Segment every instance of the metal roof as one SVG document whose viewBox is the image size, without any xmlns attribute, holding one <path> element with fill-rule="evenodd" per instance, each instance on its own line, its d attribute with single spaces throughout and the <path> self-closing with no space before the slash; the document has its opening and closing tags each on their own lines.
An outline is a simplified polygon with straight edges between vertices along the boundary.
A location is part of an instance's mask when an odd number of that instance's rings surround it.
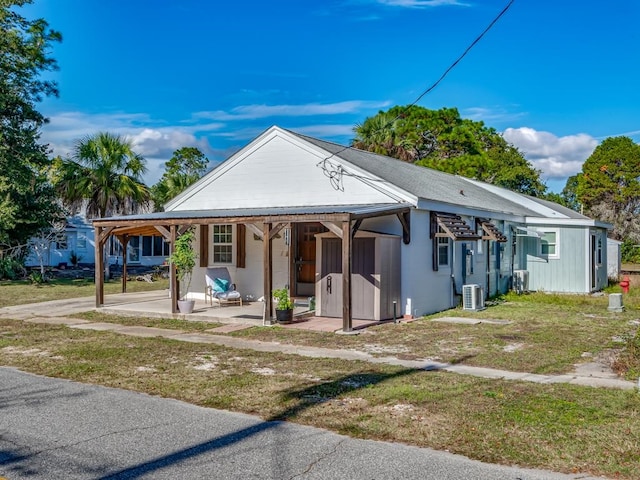
<svg viewBox="0 0 640 480">
<path fill-rule="evenodd" d="M 292 132 L 290 133 L 329 152 L 335 158 L 340 158 L 389 182 L 422 199 L 459 206 L 530 217 L 546 217 L 530 200 L 569 218 L 589 219 L 578 213 L 554 203 L 507 190 L 501 187 L 416 165 L 389 157 L 321 140 Z"/>
<path fill-rule="evenodd" d="M 165 222 L 171 220 L 183 220 L 226 219 L 236 219 L 243 218 L 252 219 L 273 217 L 276 222 L 278 217 L 286 217 L 312 215 L 334 215 L 347 214 L 356 218 L 372 217 L 397 211 L 410 209 L 412 205 L 405 203 L 391 203 L 387 204 L 357 205 L 296 206 L 288 207 L 274 207 L 239 209 L 199 210 L 158 212 L 134 215 L 108 217 L 93 220 L 94 223 L 105 224 L 118 223 L 124 220 L 128 222 Z"/>
</svg>

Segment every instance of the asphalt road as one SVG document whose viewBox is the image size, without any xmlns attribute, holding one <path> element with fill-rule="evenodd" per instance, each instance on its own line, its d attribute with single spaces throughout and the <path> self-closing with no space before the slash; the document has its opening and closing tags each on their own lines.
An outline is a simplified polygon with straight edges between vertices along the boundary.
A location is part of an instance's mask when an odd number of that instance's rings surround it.
<svg viewBox="0 0 640 480">
<path fill-rule="evenodd" d="M 485 464 L 456 455 L 397 444 L 352 439 L 319 429 L 280 422 L 265 422 L 256 417 L 194 406 L 186 403 L 136 393 L 32 375 L 0 366 L 0 476 L 10 480 L 23 479 L 244 479 L 361 479 L 480 480 L 587 479 L 582 475 L 566 475 Z"/>
</svg>

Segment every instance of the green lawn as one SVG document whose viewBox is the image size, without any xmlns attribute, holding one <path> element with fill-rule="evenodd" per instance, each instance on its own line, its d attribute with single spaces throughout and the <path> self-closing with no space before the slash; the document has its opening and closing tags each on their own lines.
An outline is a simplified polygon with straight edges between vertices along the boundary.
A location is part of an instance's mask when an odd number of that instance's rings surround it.
<svg viewBox="0 0 640 480">
<path fill-rule="evenodd" d="M 483 379 L 441 372 L 430 372 L 339 360 L 308 358 L 149 338 L 128 337 L 107 332 L 80 331 L 62 326 L 36 325 L 8 319 L 0 321 L 0 363 L 35 373 L 139 391 L 208 406 L 259 415 L 266 419 L 281 419 L 325 428 L 356 437 L 394 441 L 446 450 L 484 461 L 627 479 L 640 478 L 640 394 L 636 391 L 623 391 L 558 384 L 550 385 Z M 640 317 L 640 288 L 634 288 L 624 299 L 626 310 L 622 313 L 607 312 L 607 296 L 533 294 L 507 296 L 480 313 L 456 309 L 403 324 L 389 323 L 370 328 L 355 337 L 277 328 L 256 327 L 228 334 L 255 339 L 367 351 L 377 355 L 439 360 L 520 371 L 559 373 L 571 371 L 576 363 L 595 360 L 605 352 L 618 358 L 618 365 L 634 382 L 640 372 L 640 340 L 636 334 Z M 0 284 L 0 305 L 95 294 L 92 282 L 61 281 L 39 287 L 17 282 Z M 80 315 L 92 321 L 110 320 L 121 323 L 200 331 L 216 326 L 206 322 L 106 316 L 92 311 Z M 433 321 L 444 316 L 461 316 L 504 321 L 509 323 L 456 324 Z M 129 289 L 166 288 L 166 283 L 129 282 Z M 107 282 L 106 292 L 119 292 L 120 282 Z"/>
<path fill-rule="evenodd" d="M 28 280 L 10 281 L 0 281 L 0 308 L 13 305 L 42 302 L 52 300 L 91 296 L 95 296 L 95 286 L 93 278 L 89 279 L 83 278 L 76 279 L 60 278 L 50 280 L 43 284 L 32 284 Z M 160 279 L 151 283 L 132 280 L 127 282 L 127 291 L 131 292 L 167 289 L 168 285 L 168 279 Z M 121 280 L 105 281 L 105 293 L 108 294 L 121 292 Z"/>
<path fill-rule="evenodd" d="M 130 337 L 109 332 L 94 332 L 49 325 L 38 325 L 12 320 L 0 320 L 0 363 L 43 375 L 133 390 L 178 399 L 199 405 L 258 415 L 267 420 L 280 419 L 324 428 L 355 437 L 399 442 L 444 450 L 489 462 L 629 479 L 640 479 L 640 395 L 635 391 L 610 390 L 559 384 L 549 385 L 484 379 L 442 372 L 432 372 L 352 361 L 302 357 L 151 338 Z"/>
</svg>

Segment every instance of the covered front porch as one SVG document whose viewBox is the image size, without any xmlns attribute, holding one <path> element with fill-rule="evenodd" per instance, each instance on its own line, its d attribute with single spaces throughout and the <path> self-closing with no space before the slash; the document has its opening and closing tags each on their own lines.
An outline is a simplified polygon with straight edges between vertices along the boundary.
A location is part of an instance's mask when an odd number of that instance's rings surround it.
<svg viewBox="0 0 640 480">
<path fill-rule="evenodd" d="M 237 253 L 233 255 L 236 266 L 247 270 L 253 280 L 262 276 L 261 295 L 249 295 L 242 306 L 214 307 L 196 297 L 196 309 L 188 318 L 224 319 L 226 323 L 251 323 L 268 326 L 273 323 L 274 306 L 271 293 L 274 288 L 274 239 L 289 236 L 297 224 L 319 224 L 340 239 L 342 270 L 341 280 L 342 314 L 339 319 L 333 318 L 325 322 L 328 329 L 350 332 L 364 323 L 352 318 L 352 259 L 353 239 L 365 220 L 382 217 L 397 218 L 402 228 L 404 243 L 410 242 L 410 205 L 403 203 L 392 204 L 323 206 L 193 211 L 174 211 L 140 215 L 95 219 L 96 307 L 105 311 L 157 316 L 164 315 L 176 316 L 179 286 L 175 267 L 169 266 L 170 290 L 143 302 L 132 301 L 115 304 L 104 300 L 104 247 L 112 235 L 120 241 L 125 253 L 129 237 L 136 235 L 162 236 L 173 247 L 176 239 L 190 228 L 196 228 L 200 249 L 200 264 L 196 269 L 195 276 L 215 262 L 201 245 L 208 245 L 211 227 L 217 225 L 233 225 L 238 237 Z M 289 288 L 296 285 L 295 269 L 307 268 L 302 261 L 296 260 L 296 253 L 290 242 L 286 244 L 280 239 L 281 244 L 287 247 L 279 253 L 285 258 L 288 272 L 285 284 Z M 254 249 L 260 248 L 258 256 L 245 255 L 247 238 L 255 240 L 250 247 Z M 126 294 L 126 254 L 122 259 L 123 274 L 122 292 Z M 304 307 L 300 305 L 295 313 L 301 313 Z M 244 286 L 240 283 L 237 287 L 241 292 Z"/>
<path fill-rule="evenodd" d="M 166 318 L 179 318 L 190 321 L 220 323 L 233 330 L 235 325 L 239 329 L 263 325 L 265 303 L 260 301 L 246 302 L 241 306 L 212 307 L 207 301 L 197 300 L 194 310 L 191 314 L 177 314 L 171 312 L 168 304 L 169 292 L 165 290 L 143 292 L 114 294 L 105 296 L 104 304 L 100 307 L 100 311 L 116 315 L 139 317 Z M 327 332 L 341 331 L 342 320 L 338 318 L 318 317 L 310 310 L 307 303 L 296 301 L 294 309 L 294 322 L 287 324 L 280 324 L 282 328 Z M 358 330 L 381 323 L 381 322 L 353 319 L 352 330 Z"/>
</svg>

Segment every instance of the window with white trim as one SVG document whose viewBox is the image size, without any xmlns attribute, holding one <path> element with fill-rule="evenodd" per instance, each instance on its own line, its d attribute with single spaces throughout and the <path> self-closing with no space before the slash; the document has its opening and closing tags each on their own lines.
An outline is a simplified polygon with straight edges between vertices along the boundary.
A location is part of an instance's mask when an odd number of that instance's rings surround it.
<svg viewBox="0 0 640 480">
<path fill-rule="evenodd" d="M 450 265 L 450 239 L 447 237 L 437 237 L 437 247 L 438 267 L 446 267 Z"/>
<path fill-rule="evenodd" d="M 87 240 L 86 235 L 84 232 L 80 232 L 77 234 L 76 247 L 78 249 L 86 249 L 86 244 Z"/>
<path fill-rule="evenodd" d="M 225 224 L 223 225 L 213 225 L 212 232 L 213 230 L 213 251 L 212 260 L 214 264 L 229 264 L 233 263 L 233 225 L 229 224 Z"/>
<path fill-rule="evenodd" d="M 543 231 L 540 240 L 540 252 L 542 256 L 549 258 L 559 258 L 559 232 L 556 230 L 550 230 L 548 231 Z"/>
</svg>

